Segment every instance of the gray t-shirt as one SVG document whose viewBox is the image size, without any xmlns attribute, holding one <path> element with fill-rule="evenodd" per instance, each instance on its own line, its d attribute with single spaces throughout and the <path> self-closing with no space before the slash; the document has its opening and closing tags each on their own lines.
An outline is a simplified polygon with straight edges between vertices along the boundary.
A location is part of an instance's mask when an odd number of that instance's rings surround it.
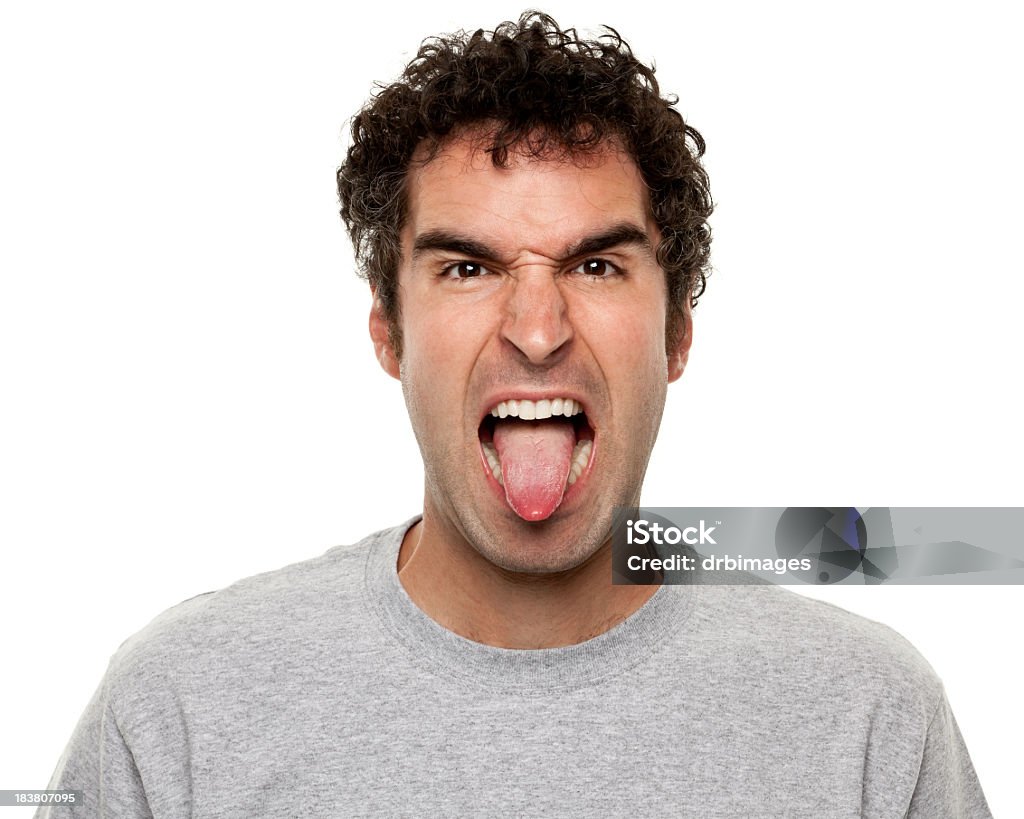
<svg viewBox="0 0 1024 819">
<path fill-rule="evenodd" d="M 438 626 L 409 600 L 396 574 L 397 549 L 410 522 L 314 558 L 182 602 L 120 646 L 48 786 L 82 791 L 80 805 L 40 809 L 41 817 L 529 816 L 832 817 L 987 817 L 991 815 L 938 678 L 918 653 L 890 628 L 774 586 L 664 586 L 628 620 L 592 640 L 563 649 L 503 650 L 467 640 Z"/>
</svg>

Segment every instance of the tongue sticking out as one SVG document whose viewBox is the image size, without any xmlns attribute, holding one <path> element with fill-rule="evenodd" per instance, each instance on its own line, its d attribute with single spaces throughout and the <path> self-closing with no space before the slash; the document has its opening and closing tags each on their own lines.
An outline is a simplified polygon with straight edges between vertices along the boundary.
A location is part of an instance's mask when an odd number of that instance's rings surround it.
<svg viewBox="0 0 1024 819">
<path fill-rule="evenodd" d="M 575 439 L 573 424 L 562 421 L 498 421 L 493 432 L 493 442 L 500 461 L 505 492 L 508 503 L 521 518 L 528 521 L 539 521 L 548 518 L 561 503 L 570 469 Z"/>
</svg>

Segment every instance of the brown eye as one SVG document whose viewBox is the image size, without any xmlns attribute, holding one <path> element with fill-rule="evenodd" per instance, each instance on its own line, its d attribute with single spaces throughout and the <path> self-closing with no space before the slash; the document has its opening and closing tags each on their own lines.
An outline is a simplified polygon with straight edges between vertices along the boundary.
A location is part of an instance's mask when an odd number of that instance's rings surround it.
<svg viewBox="0 0 1024 819">
<path fill-rule="evenodd" d="M 599 278 L 608 277 L 616 274 L 620 271 L 607 260 L 597 258 L 586 260 L 576 267 L 572 272 L 578 272 L 590 276 Z"/>
<path fill-rule="evenodd" d="M 462 279 L 478 277 L 484 275 L 488 272 L 486 268 L 480 264 L 468 261 L 463 261 L 451 265 L 443 271 L 444 275 L 448 278 L 455 279 Z"/>
</svg>

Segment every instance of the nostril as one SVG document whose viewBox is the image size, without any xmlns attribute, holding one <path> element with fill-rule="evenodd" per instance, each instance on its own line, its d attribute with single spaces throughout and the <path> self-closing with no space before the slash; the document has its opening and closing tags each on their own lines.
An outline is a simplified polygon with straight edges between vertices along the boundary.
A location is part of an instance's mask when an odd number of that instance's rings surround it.
<svg viewBox="0 0 1024 819">
<path fill-rule="evenodd" d="M 548 272 L 532 280 L 521 278 L 516 284 L 509 300 L 507 316 L 503 331 L 504 337 L 532 363 L 541 364 L 566 345 L 573 335 L 573 331 L 566 303 L 559 286 Z"/>
<path fill-rule="evenodd" d="M 533 364 L 543 364 L 555 357 L 568 346 L 573 336 L 570 325 L 564 321 L 541 322 L 534 317 L 526 321 L 518 320 L 510 323 L 504 333 L 505 339 Z"/>
</svg>

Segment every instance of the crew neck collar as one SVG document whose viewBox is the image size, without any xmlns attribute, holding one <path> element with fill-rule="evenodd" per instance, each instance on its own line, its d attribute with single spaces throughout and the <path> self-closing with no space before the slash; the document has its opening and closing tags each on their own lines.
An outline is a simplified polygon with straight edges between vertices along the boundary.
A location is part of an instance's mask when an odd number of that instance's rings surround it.
<svg viewBox="0 0 1024 819">
<path fill-rule="evenodd" d="M 484 686 L 493 691 L 547 692 L 556 689 L 575 689 L 596 684 L 640 664 L 659 651 L 685 623 L 693 607 L 693 586 L 662 586 L 632 615 L 606 632 L 581 643 L 564 647 L 540 649 L 507 649 L 479 643 L 452 632 L 434 621 L 411 600 L 398 578 L 397 561 L 401 543 L 408 529 L 421 519 L 419 515 L 401 525 L 374 535 L 367 556 L 365 586 L 369 606 L 376 611 L 386 632 L 408 653 L 415 664 L 430 666 L 435 673 L 456 678 L 464 684 Z"/>
</svg>

